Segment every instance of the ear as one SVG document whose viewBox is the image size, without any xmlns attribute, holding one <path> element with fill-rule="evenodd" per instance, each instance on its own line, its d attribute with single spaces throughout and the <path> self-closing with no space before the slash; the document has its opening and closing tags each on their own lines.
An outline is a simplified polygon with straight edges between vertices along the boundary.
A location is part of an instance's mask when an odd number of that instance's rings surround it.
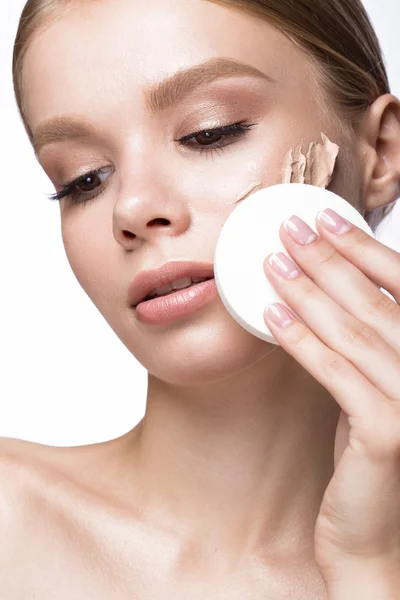
<svg viewBox="0 0 400 600">
<path fill-rule="evenodd" d="M 362 120 L 356 127 L 357 140 L 356 144 L 360 158 L 363 188 L 364 210 L 369 211 L 393 203 L 400 195 L 400 100 L 392 94 L 383 94 L 369 107 Z"/>
</svg>

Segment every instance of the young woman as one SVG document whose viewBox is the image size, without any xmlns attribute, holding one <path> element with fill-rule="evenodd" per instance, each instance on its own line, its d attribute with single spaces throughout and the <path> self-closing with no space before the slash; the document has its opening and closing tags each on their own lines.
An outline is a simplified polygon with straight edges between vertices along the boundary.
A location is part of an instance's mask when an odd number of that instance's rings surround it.
<svg viewBox="0 0 400 600">
<path fill-rule="evenodd" d="M 9 600 L 25 598 L 168 599 L 395 599 L 400 586 L 400 308 L 379 289 L 384 288 L 400 301 L 400 255 L 332 214 L 317 223 L 319 237 L 307 245 L 310 231 L 295 217 L 279 234 L 300 273 L 291 280 L 265 260 L 266 277 L 305 323 L 289 317 L 280 304 L 264 315 L 280 346 L 271 345 L 249 334 L 231 318 L 216 292 L 199 304 L 199 286 L 192 297 L 192 310 L 177 314 L 166 307 L 162 317 L 154 320 L 134 305 L 167 282 L 143 276 L 166 265 L 169 281 L 212 277 L 213 254 L 219 233 L 240 194 L 259 178 L 266 187 L 280 182 L 283 159 L 291 146 L 318 141 L 322 130 L 341 149 L 330 188 L 354 205 L 375 227 L 400 194 L 400 102 L 390 91 L 377 38 L 359 0 L 91 0 L 28 0 L 22 15 L 15 45 L 13 69 L 16 97 L 23 121 L 41 165 L 53 182 L 60 205 L 63 240 L 70 265 L 85 291 L 118 336 L 149 373 L 146 417 L 130 432 L 112 441 L 74 448 L 58 448 L 3 438 L 1 466 L 2 490 L 0 596 Z M 173 270 L 177 262 L 185 262 L 187 269 Z M 135 401 L 134 383 L 128 392 Z"/>
</svg>

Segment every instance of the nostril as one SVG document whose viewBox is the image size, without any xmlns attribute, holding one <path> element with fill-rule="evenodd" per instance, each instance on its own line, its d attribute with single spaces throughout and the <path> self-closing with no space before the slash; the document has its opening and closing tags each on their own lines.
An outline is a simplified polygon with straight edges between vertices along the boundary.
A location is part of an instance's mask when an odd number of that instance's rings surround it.
<svg viewBox="0 0 400 600">
<path fill-rule="evenodd" d="M 155 218 L 157 219 L 153 219 L 149 224 L 151 226 L 158 224 L 169 225 L 170 225 L 170 223 L 167 219 L 163 218 Z"/>
</svg>

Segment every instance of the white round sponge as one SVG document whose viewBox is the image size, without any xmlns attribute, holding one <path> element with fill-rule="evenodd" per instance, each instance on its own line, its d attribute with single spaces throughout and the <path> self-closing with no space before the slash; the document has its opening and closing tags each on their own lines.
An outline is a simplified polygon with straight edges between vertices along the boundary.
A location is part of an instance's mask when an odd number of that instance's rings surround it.
<svg viewBox="0 0 400 600">
<path fill-rule="evenodd" d="M 214 258 L 215 279 L 218 292 L 229 313 L 245 330 L 259 338 L 271 343 L 279 345 L 266 324 L 263 316 L 266 306 L 277 301 L 289 308 L 302 321 L 292 308 L 279 296 L 265 274 L 263 264 L 268 254 L 281 251 L 290 256 L 279 238 L 279 230 L 283 221 L 293 215 L 300 217 L 317 233 L 315 219 L 318 212 L 325 208 L 330 208 L 373 237 L 373 232 L 367 223 L 356 209 L 341 197 L 326 189 L 307 184 L 287 183 L 268 187 L 253 193 L 234 209 L 224 224 L 217 242 Z"/>
</svg>

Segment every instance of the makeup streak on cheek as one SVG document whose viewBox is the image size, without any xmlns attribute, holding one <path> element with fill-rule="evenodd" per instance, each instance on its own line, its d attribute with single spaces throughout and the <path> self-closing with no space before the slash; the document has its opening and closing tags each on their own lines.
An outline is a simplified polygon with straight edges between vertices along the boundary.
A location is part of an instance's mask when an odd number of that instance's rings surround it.
<svg viewBox="0 0 400 600">
<path fill-rule="evenodd" d="M 301 183 L 313 185 L 317 187 L 326 188 L 331 181 L 339 151 L 339 146 L 331 141 L 322 131 L 321 133 L 322 142 L 310 142 L 306 156 L 302 152 L 302 144 L 294 146 L 288 151 L 285 157 L 282 172 L 282 183 Z M 235 204 L 243 200 L 252 193 L 258 189 L 266 187 L 262 182 L 252 182 L 234 203 Z"/>
<path fill-rule="evenodd" d="M 291 148 L 285 157 L 282 174 L 282 183 L 303 183 L 313 185 L 317 187 L 326 188 L 329 184 L 331 180 L 339 151 L 339 146 L 331 141 L 322 131 L 321 133 L 322 142 L 315 143 L 311 141 L 306 157 L 302 152 L 301 145 L 297 145 Z"/>
<path fill-rule="evenodd" d="M 242 200 L 243 200 L 252 193 L 258 188 L 260 189 L 264 187 L 262 183 L 260 182 L 254 182 L 247 187 L 245 192 L 241 193 L 240 197 L 234 202 L 235 204 Z"/>
</svg>

